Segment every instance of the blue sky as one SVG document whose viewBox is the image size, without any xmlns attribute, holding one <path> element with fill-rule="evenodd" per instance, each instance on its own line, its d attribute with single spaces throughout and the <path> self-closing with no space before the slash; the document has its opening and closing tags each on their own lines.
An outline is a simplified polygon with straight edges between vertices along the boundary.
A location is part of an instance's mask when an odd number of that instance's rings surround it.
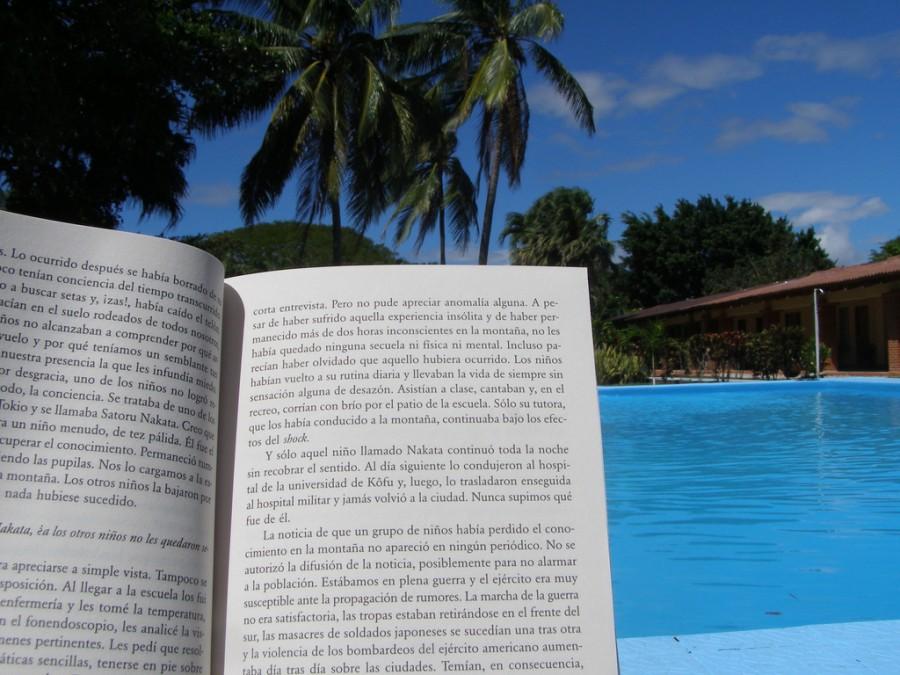
<svg viewBox="0 0 900 675">
<path fill-rule="evenodd" d="M 669 213 L 678 199 L 694 200 L 704 194 L 752 199 L 801 227 L 814 226 L 826 249 L 841 265 L 863 262 L 880 243 L 900 234 L 900 4 L 895 0 L 790 2 L 650 1 L 632 2 L 558 2 L 566 17 L 566 31 L 549 47 L 578 78 L 594 104 L 598 131 L 592 138 L 576 127 L 558 96 L 533 72 L 526 77 L 532 123 L 521 185 L 515 191 L 502 183 L 493 221 L 496 236 L 508 211 L 525 211 L 537 198 L 557 186 L 583 187 L 594 197 L 596 210 L 611 214 L 611 239 L 622 235 L 622 212 L 648 213 L 661 204 Z M 210 140 L 198 139 L 197 156 L 187 171 L 191 191 L 174 234 L 220 231 L 241 225 L 237 205 L 240 172 L 258 146 L 267 120 L 263 119 Z M 263 220 L 293 218 L 296 187 L 289 183 L 279 204 L 264 215 Z M 125 212 L 125 229 L 156 234 L 164 227 L 162 219 L 139 220 L 135 210 Z M 438 5 L 408 1 L 402 18 L 420 19 L 440 12 Z M 437 241 L 427 241 L 418 257 L 407 244 L 398 250 L 410 261 L 435 261 Z M 471 129 L 461 135 L 462 158 L 471 175 L 476 175 Z M 452 256 L 457 262 L 476 262 L 477 245 Z M 505 262 L 506 253 L 494 236 L 492 262 Z M 383 226 L 374 224 L 369 235 L 381 241 Z"/>
</svg>

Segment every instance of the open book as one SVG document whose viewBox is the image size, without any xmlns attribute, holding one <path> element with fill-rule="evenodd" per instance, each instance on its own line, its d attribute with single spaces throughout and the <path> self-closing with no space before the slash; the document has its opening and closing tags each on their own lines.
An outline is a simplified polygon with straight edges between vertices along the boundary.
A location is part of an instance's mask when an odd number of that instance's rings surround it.
<svg viewBox="0 0 900 675">
<path fill-rule="evenodd" d="M 399 266 L 308 269 L 224 279 L 221 264 L 204 252 L 167 240 L 61 224 L 0 211 L 0 673 L 280 673 L 617 672 L 600 437 L 584 271 L 560 268 Z"/>
</svg>

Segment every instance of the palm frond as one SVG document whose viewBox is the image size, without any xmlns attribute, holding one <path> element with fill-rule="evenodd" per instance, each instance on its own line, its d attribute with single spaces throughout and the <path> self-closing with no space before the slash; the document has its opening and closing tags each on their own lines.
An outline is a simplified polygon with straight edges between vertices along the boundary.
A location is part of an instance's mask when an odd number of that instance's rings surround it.
<svg viewBox="0 0 900 675">
<path fill-rule="evenodd" d="M 277 105 L 265 134 L 261 145 L 242 173 L 240 206 L 244 222 L 250 225 L 262 211 L 272 205 L 281 193 L 285 183 L 293 172 L 300 157 L 296 142 L 307 120 L 309 113 L 309 102 L 293 90 L 289 90 Z"/>
<path fill-rule="evenodd" d="M 295 44 L 302 28 L 290 23 L 271 21 L 261 16 L 242 14 L 235 12 L 220 11 L 222 18 L 233 24 L 255 40 L 263 47 L 272 47 L 287 46 Z"/>
<path fill-rule="evenodd" d="M 528 139 L 530 114 L 523 81 L 519 78 L 512 83 L 504 106 L 499 110 L 498 131 L 501 135 L 502 142 L 500 160 L 507 174 L 509 184 L 513 186 L 520 184 L 521 168 L 524 164 L 525 154 Z"/>
<path fill-rule="evenodd" d="M 592 134 L 595 130 L 593 106 L 579 83 L 549 51 L 537 44 L 531 43 L 529 49 L 536 66 L 540 72 L 547 76 L 556 90 L 564 97 L 580 126 Z"/>
<path fill-rule="evenodd" d="M 483 62 L 487 65 L 487 75 L 481 97 L 486 106 L 499 108 L 504 106 L 511 84 L 520 78 L 520 66 L 511 50 L 510 42 L 504 39 L 496 42 Z"/>
<path fill-rule="evenodd" d="M 555 4 L 548 2 L 536 2 L 524 7 L 513 16 L 510 22 L 510 32 L 518 37 L 527 38 L 535 38 L 543 40 L 551 40 L 557 37 L 562 31 L 564 27 L 564 16 Z"/>
<path fill-rule="evenodd" d="M 490 174 L 491 160 L 491 151 L 494 144 L 494 138 L 499 132 L 496 121 L 498 117 L 498 113 L 493 109 L 482 106 L 481 113 L 481 118 L 479 128 L 477 153 L 479 165 L 478 171 L 476 179 L 476 184 L 480 185 L 483 173 Z"/>
<path fill-rule="evenodd" d="M 478 232 L 476 190 L 474 183 L 465 171 L 459 159 L 451 156 L 448 161 L 445 172 L 447 189 L 444 198 L 444 203 L 450 212 L 450 225 L 455 244 L 464 252 L 469 244 L 472 235 Z"/>
<path fill-rule="evenodd" d="M 525 229 L 525 218 L 522 213 L 514 212 L 510 212 L 506 216 L 504 229 L 500 232 L 500 241 L 504 242 L 507 237 L 511 237 L 511 244 L 515 247 L 519 240 Z"/>
<path fill-rule="evenodd" d="M 385 24 L 389 26 L 393 24 L 400 9 L 400 0 L 362 0 L 357 7 L 356 12 L 360 26 L 370 26 L 373 33 L 376 27 Z"/>
<path fill-rule="evenodd" d="M 408 189 L 398 199 L 395 210 L 389 221 L 387 226 L 396 223 L 396 229 L 394 237 L 395 242 L 400 243 L 406 240 L 411 233 L 415 223 L 419 220 L 420 226 L 430 230 L 434 222 L 428 222 L 428 214 L 436 211 L 434 203 L 436 194 L 435 167 L 428 166 L 416 169 L 410 177 Z"/>
<path fill-rule="evenodd" d="M 466 91 L 455 114 L 450 121 L 451 128 L 458 128 L 470 115 L 472 110 L 477 103 L 484 98 L 484 93 L 486 89 L 489 78 L 489 63 L 484 59 L 479 65 L 474 74 L 467 84 Z"/>
<path fill-rule="evenodd" d="M 366 138 L 376 131 L 385 94 L 385 83 L 381 72 L 368 58 L 364 58 L 365 80 L 361 101 L 358 130 L 357 131 L 360 138 Z"/>
</svg>

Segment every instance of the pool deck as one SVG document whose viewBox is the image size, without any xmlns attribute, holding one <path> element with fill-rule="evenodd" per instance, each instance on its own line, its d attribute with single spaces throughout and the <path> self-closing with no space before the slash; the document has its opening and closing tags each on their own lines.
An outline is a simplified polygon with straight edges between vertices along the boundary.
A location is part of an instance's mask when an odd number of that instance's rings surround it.
<svg viewBox="0 0 900 675">
<path fill-rule="evenodd" d="M 780 675 L 789 673 L 793 675 L 871 674 L 888 675 L 900 673 L 900 620 L 801 626 L 789 628 L 657 637 L 623 638 L 618 640 L 620 675 Z"/>
</svg>

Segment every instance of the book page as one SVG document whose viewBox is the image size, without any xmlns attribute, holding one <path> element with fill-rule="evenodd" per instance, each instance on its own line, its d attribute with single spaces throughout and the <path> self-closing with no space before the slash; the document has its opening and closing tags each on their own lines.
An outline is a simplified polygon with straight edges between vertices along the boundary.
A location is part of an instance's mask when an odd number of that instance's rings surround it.
<svg viewBox="0 0 900 675">
<path fill-rule="evenodd" d="M 585 272 L 561 268 L 384 267 L 331 269 L 257 275 L 226 281 L 241 296 L 244 321 L 234 478 L 225 662 L 228 673 L 386 673 L 480 671 L 616 673 L 602 459 Z"/>
<path fill-rule="evenodd" d="M 222 283 L 222 265 L 203 252 L 166 240 L 50 222 L 0 212 L 0 573 L 0 672 L 69 673 L 95 672 L 208 673 L 210 654 L 210 602 Z"/>
</svg>

